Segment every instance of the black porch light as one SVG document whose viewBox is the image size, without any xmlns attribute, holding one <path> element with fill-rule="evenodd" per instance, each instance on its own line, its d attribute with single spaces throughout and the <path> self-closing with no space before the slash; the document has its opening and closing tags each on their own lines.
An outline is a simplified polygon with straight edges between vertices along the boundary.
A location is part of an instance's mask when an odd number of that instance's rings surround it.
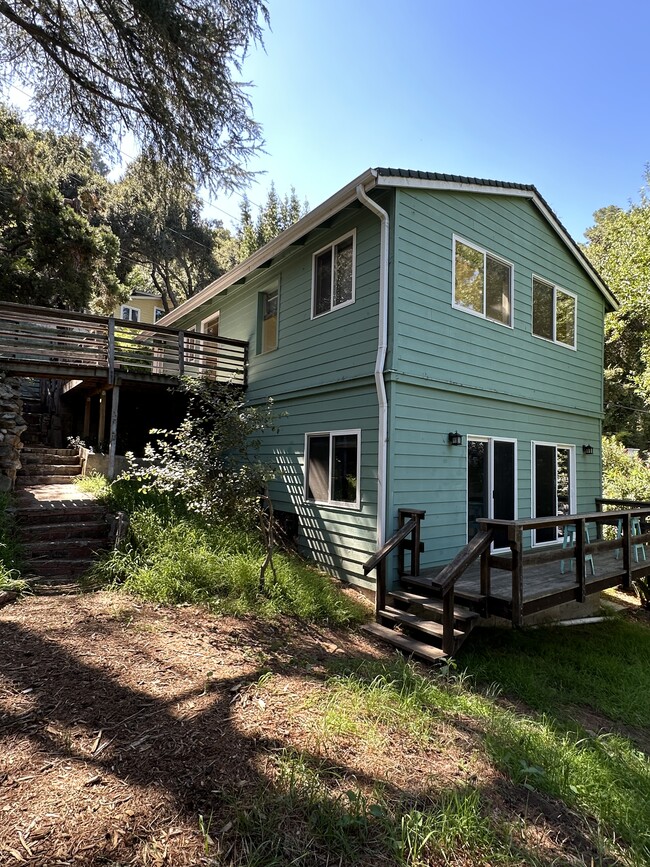
<svg viewBox="0 0 650 867">
<path fill-rule="evenodd" d="M 458 446 L 462 445 L 462 435 L 456 431 L 457 432 L 450 432 L 448 435 L 448 443 L 453 446 Z"/>
<path fill-rule="evenodd" d="M 583 444 L 582 448 L 583 454 L 588 455 L 593 455 L 594 451 L 594 449 L 592 445 L 588 444 Z"/>
</svg>

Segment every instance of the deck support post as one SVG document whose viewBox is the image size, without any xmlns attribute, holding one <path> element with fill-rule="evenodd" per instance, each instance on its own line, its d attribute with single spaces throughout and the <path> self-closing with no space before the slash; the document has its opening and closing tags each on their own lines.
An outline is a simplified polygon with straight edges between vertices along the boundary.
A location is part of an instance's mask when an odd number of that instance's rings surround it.
<svg viewBox="0 0 650 867">
<path fill-rule="evenodd" d="M 513 626 L 518 627 L 523 627 L 523 535 L 521 527 L 515 526 L 508 527 L 509 544 L 512 554 L 512 618 Z"/>
<path fill-rule="evenodd" d="M 452 656 L 455 650 L 454 641 L 454 594 L 452 585 L 442 598 L 443 607 L 442 622 L 443 629 L 442 644 L 442 649 L 448 656 Z"/>
<path fill-rule="evenodd" d="M 489 547 L 481 553 L 480 562 L 480 594 L 485 597 L 485 608 L 484 612 L 485 616 L 489 616 L 489 599 L 491 592 L 491 571 L 490 560 L 491 552 Z M 479 522 L 480 531 L 488 530 L 490 528 L 483 522 Z"/>
<path fill-rule="evenodd" d="M 386 560 L 381 560 L 377 565 L 375 604 L 376 616 L 375 618 L 379 623 L 380 619 L 380 612 L 385 609 L 386 597 Z"/>
<path fill-rule="evenodd" d="M 108 474 L 110 482 L 114 479 L 115 473 L 115 462 L 118 418 L 119 396 L 120 390 L 119 386 L 115 386 L 112 391 L 111 418 L 110 430 L 109 449 Z"/>
<path fill-rule="evenodd" d="M 115 380 L 115 318 L 111 315 L 108 320 L 107 347 L 107 361 L 108 383 L 112 385 Z"/>
<path fill-rule="evenodd" d="M 631 515 L 628 510 L 622 518 L 622 533 L 623 561 L 624 575 L 622 585 L 624 589 L 629 589 L 631 586 L 632 547 L 631 528 Z"/>
<path fill-rule="evenodd" d="M 107 393 L 105 389 L 100 392 L 99 407 L 98 436 L 97 439 L 98 449 L 102 450 L 105 440 L 106 407 Z"/>
<path fill-rule="evenodd" d="M 91 411 L 92 398 L 89 396 L 85 398 L 84 419 L 82 437 L 84 441 L 88 439 L 90 433 Z"/>
<path fill-rule="evenodd" d="M 578 587 L 577 592 L 577 600 L 582 603 L 586 601 L 586 580 L 585 557 L 585 522 L 584 518 L 578 518 L 575 522 L 575 551 L 576 575 Z"/>
</svg>

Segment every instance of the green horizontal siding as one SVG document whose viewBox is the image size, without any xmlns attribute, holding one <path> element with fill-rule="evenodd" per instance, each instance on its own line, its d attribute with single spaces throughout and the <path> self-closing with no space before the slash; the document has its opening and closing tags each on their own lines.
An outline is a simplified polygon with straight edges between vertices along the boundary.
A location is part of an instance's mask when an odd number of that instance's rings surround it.
<svg viewBox="0 0 650 867">
<path fill-rule="evenodd" d="M 398 190 L 396 216 L 398 238 L 394 268 L 394 344 L 392 369 L 429 380 L 494 392 L 536 403 L 595 413 L 602 410 L 602 354 L 604 299 L 568 250 L 529 201 L 521 198 L 462 193 Z M 513 329 L 452 308 L 452 265 L 454 233 L 510 261 L 514 267 Z M 532 273 L 577 294 L 577 352 L 532 336 Z"/>
<path fill-rule="evenodd" d="M 531 443 L 537 441 L 575 445 L 577 508 L 581 512 L 595 511 L 595 499 L 601 492 L 600 464 L 600 421 L 596 418 L 514 405 L 486 397 L 467 400 L 465 396 L 430 387 L 393 383 L 391 387 L 392 412 L 391 495 L 389 514 L 396 520 L 397 510 L 402 507 L 425 509 L 427 514 L 422 530 L 425 545 L 424 566 L 448 563 L 466 542 L 467 435 L 517 439 L 518 517 L 531 517 L 532 480 Z M 448 445 L 447 437 L 451 430 L 463 434 L 463 445 L 456 447 Z M 594 454 L 588 457 L 581 452 L 584 442 L 594 446 Z"/>
</svg>

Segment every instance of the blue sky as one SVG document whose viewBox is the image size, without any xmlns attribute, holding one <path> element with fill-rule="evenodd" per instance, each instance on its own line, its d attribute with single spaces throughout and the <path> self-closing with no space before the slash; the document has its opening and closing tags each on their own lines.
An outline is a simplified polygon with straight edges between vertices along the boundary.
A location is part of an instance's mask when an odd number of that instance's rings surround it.
<svg viewBox="0 0 650 867">
<path fill-rule="evenodd" d="M 314 207 L 371 165 L 438 171 L 535 184 L 577 241 L 581 241 L 595 210 L 609 204 L 626 205 L 638 196 L 646 163 L 650 161 L 647 36 L 650 31 L 650 4 L 589 2 L 487 2 L 448 0 L 268 0 L 272 29 L 265 34 L 265 50 L 252 50 L 244 66 L 244 77 L 254 83 L 250 93 L 255 118 L 263 125 L 267 154 L 253 160 L 249 168 L 265 173 L 249 191 L 252 202 L 262 203 L 272 179 L 281 194 L 291 186 Z M 217 199 L 217 205 L 237 217 L 238 199 Z M 224 211 L 209 211 L 229 224 Z"/>
</svg>

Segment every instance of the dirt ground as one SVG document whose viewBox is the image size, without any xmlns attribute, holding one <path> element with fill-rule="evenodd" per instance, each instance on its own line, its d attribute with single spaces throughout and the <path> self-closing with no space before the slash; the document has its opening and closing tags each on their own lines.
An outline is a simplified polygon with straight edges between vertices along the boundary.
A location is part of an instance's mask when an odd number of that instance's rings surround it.
<svg viewBox="0 0 650 867">
<path fill-rule="evenodd" d="M 305 752 L 336 770 L 341 786 L 382 784 L 399 796 L 415 798 L 433 786 L 478 783 L 489 793 L 494 812 L 505 818 L 536 815 L 521 832 L 552 860 L 562 856 L 566 842 L 588 862 L 592 853 L 580 820 L 560 805 L 514 786 L 485 762 L 472 721 L 444 728 L 436 742 L 425 746 L 389 731 L 370 746 L 348 731 L 324 732 L 316 701 L 337 662 L 386 657 L 391 652 L 353 632 L 307 627 L 288 620 L 271 624 L 252 618 L 216 618 L 197 608 L 160 608 L 123 595 L 103 593 L 31 597 L 0 609 L 0 865 L 26 864 L 59 867 L 66 865 L 187 865 L 236 863 L 231 819 L 238 806 L 274 786 L 274 758 L 287 748 Z"/>
</svg>

